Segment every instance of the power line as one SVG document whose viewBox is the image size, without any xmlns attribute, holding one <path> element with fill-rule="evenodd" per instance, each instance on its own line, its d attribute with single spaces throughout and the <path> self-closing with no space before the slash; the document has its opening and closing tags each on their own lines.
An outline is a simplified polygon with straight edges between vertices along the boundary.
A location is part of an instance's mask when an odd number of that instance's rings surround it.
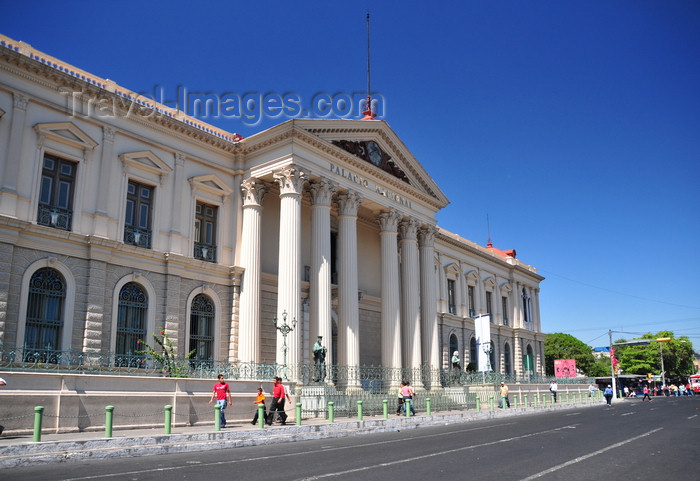
<svg viewBox="0 0 700 481">
<path fill-rule="evenodd" d="M 566 277 L 543 269 L 538 269 L 541 273 L 545 273 L 551 276 L 557 277 L 565 280 L 592 288 L 607 292 L 632 298 L 678 307 L 700 310 L 700 307 L 684 305 L 636 295 L 610 289 L 598 286 Z"/>
</svg>

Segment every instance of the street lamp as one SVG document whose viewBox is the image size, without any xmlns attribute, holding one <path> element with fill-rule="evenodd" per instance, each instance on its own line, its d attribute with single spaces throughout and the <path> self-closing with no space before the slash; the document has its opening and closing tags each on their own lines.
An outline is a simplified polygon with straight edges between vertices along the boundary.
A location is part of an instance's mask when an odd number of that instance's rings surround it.
<svg viewBox="0 0 700 481">
<path fill-rule="evenodd" d="M 661 370 L 661 374 L 662 390 L 665 385 L 665 374 L 663 354 L 663 344 L 670 341 L 671 340 L 670 336 L 665 338 L 657 338 L 655 341 L 659 343 L 660 353 Z"/>
<path fill-rule="evenodd" d="M 297 323 L 296 318 L 292 319 L 292 325 L 290 326 L 287 322 L 287 313 L 285 309 L 282 314 L 282 318 L 283 320 L 281 325 L 278 325 L 278 319 L 276 315 L 273 320 L 273 321 L 277 330 L 281 332 L 283 336 L 283 364 L 285 376 L 286 379 L 287 357 L 287 352 L 288 348 L 286 343 L 287 335 L 295 328 Z"/>
</svg>

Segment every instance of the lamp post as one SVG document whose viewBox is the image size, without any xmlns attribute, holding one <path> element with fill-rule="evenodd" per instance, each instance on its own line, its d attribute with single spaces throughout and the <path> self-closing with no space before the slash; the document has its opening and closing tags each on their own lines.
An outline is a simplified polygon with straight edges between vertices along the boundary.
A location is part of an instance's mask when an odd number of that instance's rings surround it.
<svg viewBox="0 0 700 481">
<path fill-rule="evenodd" d="M 295 318 L 292 321 L 291 327 L 287 322 L 287 313 L 285 309 L 282 314 L 282 324 L 278 326 L 278 319 L 276 315 L 273 320 L 276 329 L 282 333 L 283 337 L 283 363 L 285 379 L 286 379 L 287 357 L 287 352 L 288 348 L 286 342 L 287 336 L 296 326 L 297 322 Z"/>
<path fill-rule="evenodd" d="M 671 340 L 670 336 L 665 338 L 657 338 L 656 341 L 659 344 L 660 352 L 661 374 L 662 390 L 665 385 L 665 372 L 663 354 L 663 344 L 670 341 Z"/>
</svg>

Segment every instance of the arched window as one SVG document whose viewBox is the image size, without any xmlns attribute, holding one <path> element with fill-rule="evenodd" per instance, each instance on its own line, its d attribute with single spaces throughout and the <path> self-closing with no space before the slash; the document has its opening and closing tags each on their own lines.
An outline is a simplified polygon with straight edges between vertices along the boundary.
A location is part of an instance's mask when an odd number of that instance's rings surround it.
<svg viewBox="0 0 700 481">
<path fill-rule="evenodd" d="M 504 348 L 504 370 L 505 374 L 511 374 L 512 372 L 511 353 L 511 349 L 509 343 L 505 343 Z"/>
<path fill-rule="evenodd" d="M 52 353 L 61 349 L 60 341 L 64 322 L 63 316 L 64 312 L 64 303 L 66 295 L 66 282 L 62 275 L 56 270 L 49 268 L 43 268 L 36 271 L 30 279 L 28 295 L 26 321 L 24 339 L 24 348 L 28 350 L 40 351 L 50 356 L 43 356 L 45 362 L 52 362 Z"/>
<path fill-rule="evenodd" d="M 215 307 L 211 298 L 203 294 L 198 294 L 192 301 L 190 317 L 190 333 L 189 346 L 190 350 L 196 350 L 191 358 L 200 361 L 213 361 L 214 332 Z"/>
<path fill-rule="evenodd" d="M 534 359 L 532 346 L 528 345 L 526 351 L 526 355 L 524 359 L 524 367 L 525 371 L 530 373 L 534 373 Z"/>
<path fill-rule="evenodd" d="M 118 304 L 116 341 L 115 352 L 116 356 L 134 356 L 138 350 L 143 349 L 137 344 L 140 339 L 145 341 L 148 300 L 148 296 L 143 287 L 138 284 L 133 282 L 129 282 L 122 287 L 119 293 Z"/>
<path fill-rule="evenodd" d="M 477 347 L 476 338 L 472 337 L 470 341 L 470 362 L 473 366 L 474 370 L 478 370 L 478 358 Z"/>
<path fill-rule="evenodd" d="M 454 333 L 450 335 L 450 341 L 449 346 L 450 344 L 449 358 L 451 359 L 456 350 L 458 354 L 457 354 L 460 359 L 460 365 L 461 363 L 461 354 L 459 351 L 459 343 L 456 335 Z"/>
</svg>

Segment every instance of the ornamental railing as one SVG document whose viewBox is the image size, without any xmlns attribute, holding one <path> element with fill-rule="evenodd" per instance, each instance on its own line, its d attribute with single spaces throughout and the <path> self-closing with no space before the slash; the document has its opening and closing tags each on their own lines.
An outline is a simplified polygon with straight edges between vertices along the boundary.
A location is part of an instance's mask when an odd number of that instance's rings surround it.
<svg viewBox="0 0 700 481">
<path fill-rule="evenodd" d="M 507 383 L 548 384 L 553 378 L 527 373 L 523 374 L 469 373 L 452 369 L 437 369 L 426 365 L 415 368 L 393 368 L 369 365 L 354 366 L 328 365 L 325 369 L 326 375 L 323 382 L 315 381 L 318 377 L 318 368 L 312 363 L 291 364 L 231 362 L 178 358 L 170 362 L 169 366 L 162 365 L 147 354 L 118 354 L 110 352 L 87 352 L 67 350 L 18 348 L 5 345 L 0 347 L 0 369 L 8 371 L 18 371 L 97 374 L 181 377 L 210 379 L 222 374 L 229 380 L 267 381 L 276 376 L 300 385 L 316 386 L 329 385 L 348 387 L 367 392 L 383 393 L 407 379 L 412 385 L 421 385 L 429 390 L 436 387 L 444 388 L 474 385 L 496 385 L 503 381 Z M 556 378 L 558 384 L 575 384 L 590 383 L 594 379 L 578 377 L 566 379 Z"/>
</svg>

